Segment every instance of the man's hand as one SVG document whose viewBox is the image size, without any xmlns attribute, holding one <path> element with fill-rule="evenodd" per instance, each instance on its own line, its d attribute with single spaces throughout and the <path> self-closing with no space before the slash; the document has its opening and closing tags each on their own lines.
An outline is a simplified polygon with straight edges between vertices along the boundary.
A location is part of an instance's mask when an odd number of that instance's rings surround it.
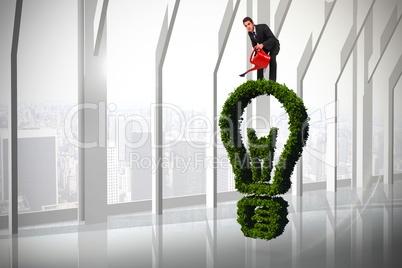
<svg viewBox="0 0 402 268">
<path fill-rule="evenodd" d="M 259 44 L 254 47 L 257 49 L 262 50 L 263 48 L 263 44 Z"/>
</svg>

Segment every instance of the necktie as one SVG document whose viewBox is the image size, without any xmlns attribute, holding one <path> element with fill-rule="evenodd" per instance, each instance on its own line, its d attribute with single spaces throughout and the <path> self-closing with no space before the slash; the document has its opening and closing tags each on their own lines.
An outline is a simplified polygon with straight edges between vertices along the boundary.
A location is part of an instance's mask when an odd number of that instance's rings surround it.
<svg viewBox="0 0 402 268">
<path fill-rule="evenodd" d="M 258 40 L 257 36 L 255 32 L 253 32 L 255 38 L 258 42 Z"/>
</svg>

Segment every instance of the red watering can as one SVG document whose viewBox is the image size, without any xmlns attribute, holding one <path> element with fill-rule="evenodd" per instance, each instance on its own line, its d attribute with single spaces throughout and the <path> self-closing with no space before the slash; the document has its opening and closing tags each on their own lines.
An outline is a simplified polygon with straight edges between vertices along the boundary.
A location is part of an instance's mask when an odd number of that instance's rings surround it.
<svg viewBox="0 0 402 268">
<path fill-rule="evenodd" d="M 239 76 L 243 77 L 249 72 L 254 70 L 267 68 L 268 65 L 270 61 L 270 55 L 266 54 L 263 50 L 257 50 L 257 52 L 254 58 L 252 58 L 256 49 L 255 47 L 250 56 L 250 63 L 254 64 L 255 65 L 253 68 L 242 74 Z"/>
</svg>

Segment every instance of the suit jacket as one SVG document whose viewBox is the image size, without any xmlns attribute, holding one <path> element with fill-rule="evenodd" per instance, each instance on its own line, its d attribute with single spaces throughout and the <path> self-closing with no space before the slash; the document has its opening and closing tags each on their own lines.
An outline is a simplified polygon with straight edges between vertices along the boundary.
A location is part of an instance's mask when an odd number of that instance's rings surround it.
<svg viewBox="0 0 402 268">
<path fill-rule="evenodd" d="M 253 48 L 254 47 L 258 44 L 263 44 L 263 49 L 265 53 L 271 52 L 269 53 L 272 55 L 276 55 L 279 53 L 280 47 L 279 41 L 273 34 L 269 27 L 265 24 L 257 24 L 259 25 L 255 25 L 255 30 L 258 40 L 258 42 L 255 38 L 252 32 L 248 32 L 250 38 L 252 43 Z"/>
</svg>

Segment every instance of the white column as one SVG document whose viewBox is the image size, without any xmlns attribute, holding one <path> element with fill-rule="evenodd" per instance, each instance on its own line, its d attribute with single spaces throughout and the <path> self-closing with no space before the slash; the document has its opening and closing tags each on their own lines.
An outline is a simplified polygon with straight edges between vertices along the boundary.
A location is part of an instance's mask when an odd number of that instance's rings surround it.
<svg viewBox="0 0 402 268">
<path fill-rule="evenodd" d="M 156 51 L 155 63 L 156 67 L 156 71 L 155 106 L 151 108 L 152 130 L 152 156 L 155 160 L 156 167 L 153 167 L 154 172 L 152 175 L 152 213 L 158 215 L 162 214 L 163 208 L 163 171 L 162 166 L 157 164 L 161 162 L 163 151 L 163 105 L 163 93 L 162 89 L 163 85 L 163 76 L 162 67 L 166 53 L 165 46 L 168 29 L 168 8 L 166 8 L 165 14 Z"/>
<path fill-rule="evenodd" d="M 246 66 L 245 70 L 248 70 L 252 68 L 252 65 L 249 60 L 251 54 L 253 49 L 252 46 L 250 39 L 247 33 L 243 36 L 245 37 L 246 45 L 246 57 L 245 55 L 246 62 Z M 252 18 L 253 18 L 253 8 L 255 8 L 255 4 L 253 7 L 253 0 L 247 0 L 246 15 Z M 247 107 L 247 116 L 251 117 L 252 115 L 252 103 L 250 103 Z M 253 75 L 254 72 L 250 72 L 246 74 L 246 77 L 247 81 L 252 79 Z"/>
<path fill-rule="evenodd" d="M 292 199 L 292 204 L 294 211 L 294 213 L 291 222 L 292 220 L 292 248 L 291 252 L 292 258 L 292 268 L 295 268 L 300 267 L 301 248 L 302 244 L 302 197 L 300 196 L 293 196 Z"/>
<path fill-rule="evenodd" d="M 108 268 L 108 234 L 107 225 L 108 224 L 104 223 L 99 225 L 100 230 L 92 231 L 80 231 L 77 233 L 78 239 L 78 260 L 77 267 L 91 267 Z"/>
<path fill-rule="evenodd" d="M 312 41 L 312 35 L 310 35 L 309 39 L 306 45 L 298 66 L 297 73 L 297 94 L 299 98 L 303 99 L 303 81 L 313 54 Z M 296 165 L 296 169 L 291 178 L 292 182 L 292 196 L 302 196 L 303 190 L 303 156 L 301 156 L 298 161 Z"/>
<path fill-rule="evenodd" d="M 402 55 L 401 55 L 390 76 L 389 81 L 389 87 L 387 93 L 387 102 L 385 114 L 384 135 L 384 184 L 393 184 L 393 176 L 394 166 L 393 168 L 394 160 L 394 96 L 395 88 L 399 81 L 402 74 Z"/>
<path fill-rule="evenodd" d="M 385 114 L 384 123 L 384 184 L 393 184 L 394 158 L 394 88 L 389 87 L 387 91 L 385 92 L 386 96 Z"/>
<path fill-rule="evenodd" d="M 102 223 L 106 221 L 107 217 L 107 144 L 106 138 L 107 134 L 106 129 L 107 79 L 104 67 L 106 63 L 107 56 L 106 43 L 106 27 L 98 25 L 99 29 L 104 27 L 103 31 L 94 33 L 94 25 L 99 24 L 106 25 L 106 16 L 101 16 L 96 21 L 95 16 L 97 7 L 107 8 L 107 1 L 95 0 L 85 0 L 85 70 L 84 93 L 84 107 L 88 107 L 83 110 L 84 124 L 84 146 L 86 146 L 84 156 L 84 160 L 85 222 L 87 224 Z M 95 51 L 95 40 L 101 40 L 98 51 Z"/>
<path fill-rule="evenodd" d="M 394 89 L 401 73 L 402 65 L 401 59 L 399 60 L 392 73 L 389 80 L 389 85 L 386 95 L 384 126 L 384 183 L 389 184 L 393 184 L 393 166 L 394 124 Z M 371 81 L 393 36 L 401 19 L 402 14 L 398 16 L 398 4 L 391 14 L 381 36 L 381 46 L 369 61 L 369 82 Z"/>
<path fill-rule="evenodd" d="M 352 110 L 353 108 L 352 115 L 352 169 L 351 188 L 353 188 L 357 186 L 357 47 L 355 47 L 353 51 L 353 83 Z M 354 5 L 357 6 L 356 0 L 354 0 Z M 358 11 L 354 11 L 355 14 Z"/>
<path fill-rule="evenodd" d="M 327 191 L 332 192 L 337 192 L 337 165 L 338 139 L 337 130 L 338 132 L 337 123 L 338 110 L 337 97 L 337 89 L 336 87 L 334 97 L 334 101 L 329 105 L 325 107 L 327 119 L 327 132 L 326 153 L 325 155 L 326 163 L 330 164 L 328 165 L 326 170 L 327 178 Z"/>
<path fill-rule="evenodd" d="M 161 215 L 155 215 L 154 213 L 153 217 L 152 228 L 152 268 L 158 268 L 163 267 L 163 216 Z"/>
<path fill-rule="evenodd" d="M 267 136 L 269 133 L 271 127 L 272 127 L 270 115 L 270 101 L 271 97 L 264 95 L 256 98 L 254 102 L 255 105 L 253 106 L 255 119 L 254 118 L 255 123 L 254 127 L 258 136 Z M 268 25 L 272 31 L 273 29 L 271 22 L 270 10 L 271 4 L 271 0 L 257 0 L 257 20 L 255 23 L 261 24 L 264 23 Z M 264 77 L 267 81 L 269 78 L 269 70 L 270 66 L 264 70 Z"/>
<path fill-rule="evenodd" d="M 356 129 L 357 121 L 357 78 L 357 49 L 356 44 L 361 32 L 361 29 L 358 35 L 357 32 L 357 0 L 353 0 L 353 24 L 351 28 L 348 36 L 345 42 L 340 54 L 341 62 L 341 69 L 335 84 L 335 99 L 337 102 L 338 96 L 338 85 L 341 78 L 348 62 L 353 53 L 353 61 L 352 86 L 353 90 L 352 95 L 352 136 L 352 169 L 351 188 L 356 187 L 356 150 L 357 133 Z M 338 116 L 338 107 L 335 107 L 335 115 Z M 335 132 L 336 136 L 336 143 L 337 143 L 337 131 Z M 335 150 L 337 150 L 337 144 L 334 145 Z M 335 182 L 335 189 L 336 187 L 336 180 Z M 337 157 L 337 154 L 334 155 Z"/>
<path fill-rule="evenodd" d="M 157 46 L 155 60 L 156 58 L 156 72 L 155 105 L 152 112 L 153 128 L 152 132 L 153 136 L 153 157 L 155 160 L 153 170 L 155 170 L 152 176 L 152 213 L 158 215 L 162 214 L 163 210 L 163 171 L 161 163 L 162 163 L 163 151 L 163 76 L 163 67 L 175 21 L 180 3 L 180 0 L 176 0 L 173 10 L 169 26 L 168 25 L 168 8 L 167 6 Z"/>
<path fill-rule="evenodd" d="M 283 0 L 279 2 L 277 9 L 275 13 L 275 18 L 274 16 L 275 24 L 275 33 L 277 38 L 279 38 L 280 32 L 281 34 L 282 27 L 287 16 L 292 0 Z"/>
<path fill-rule="evenodd" d="M 218 254 L 217 256 L 217 213 L 216 209 L 212 208 L 207 208 L 206 213 L 206 267 L 208 268 L 212 268 L 216 267 Z"/>
<path fill-rule="evenodd" d="M 372 104 L 373 100 L 372 93 L 372 82 L 368 83 L 368 62 L 372 54 L 373 26 L 373 19 L 372 10 L 371 10 L 364 24 L 364 32 L 358 42 L 358 51 L 362 53 L 358 54 L 358 81 L 357 106 L 357 179 L 357 187 L 370 187 L 372 174 Z"/>
<path fill-rule="evenodd" d="M 18 234 L 18 112 L 17 105 L 18 101 L 17 94 L 18 90 L 17 81 L 18 81 L 17 76 L 18 70 L 17 66 L 18 60 L 17 58 L 18 54 L 18 50 L 20 30 L 21 18 L 23 2 L 22 0 L 17 0 L 16 2 L 13 32 L 11 56 L 11 99 L 9 111 L 9 116 L 8 120 L 9 124 L 10 134 L 8 141 L 8 157 L 9 165 L 8 170 L 9 190 L 8 194 L 9 198 L 9 230 L 10 234 Z M 12 239 L 10 243 L 14 243 Z"/>
<path fill-rule="evenodd" d="M 266 121 L 270 122 L 270 96 L 260 96 L 255 99 L 255 116 L 265 118 L 262 120 L 257 120 L 256 124 L 256 128 L 257 134 L 263 136 L 267 136 L 270 130 L 268 126 L 263 122 Z M 264 23 L 268 25 L 272 31 L 273 29 L 270 20 L 271 16 L 270 15 L 270 0 L 257 0 L 257 22 L 260 24 Z M 264 77 L 267 81 L 269 78 L 269 65 L 264 71 Z"/>
<path fill-rule="evenodd" d="M 246 109 L 246 119 L 247 125 L 244 127 L 249 128 L 254 128 L 253 122 L 254 106 L 255 99 L 250 103 L 249 103 Z M 246 53 L 245 57 L 246 61 L 246 65 L 245 70 L 248 70 L 252 68 L 252 64 L 250 63 L 249 58 L 253 50 L 250 39 L 248 35 L 243 35 L 245 36 L 246 46 Z M 247 0 L 246 15 L 252 18 L 253 18 L 253 0 Z M 252 77 L 254 72 L 247 72 L 246 77 L 247 81 L 252 79 Z M 244 145 L 247 146 L 247 144 Z"/>
<path fill-rule="evenodd" d="M 372 248 L 372 243 L 373 239 L 372 238 L 373 233 L 372 226 L 372 216 L 370 210 L 366 210 L 362 213 L 356 208 L 356 267 L 371 267 L 372 262 L 372 258 L 374 258 Z"/>
<path fill-rule="evenodd" d="M 327 150 L 325 155 L 326 161 L 329 165 L 326 169 L 327 182 L 327 191 L 333 192 L 337 192 L 337 160 L 338 144 L 337 121 L 338 111 L 337 107 L 338 91 L 336 86 L 333 96 L 333 100 L 334 102 L 330 105 L 326 106 L 327 126 L 327 135 L 326 148 Z M 318 41 L 319 42 L 322 35 L 331 16 L 333 10 L 337 1 L 338 0 L 325 2 L 325 20 L 323 28 Z M 315 44 L 314 54 L 317 47 Z"/>
<path fill-rule="evenodd" d="M 383 257 L 384 264 L 383 262 L 383 267 L 390 267 L 390 266 L 392 262 L 392 252 L 393 230 L 393 220 L 394 222 L 393 215 L 393 205 L 394 207 L 393 190 L 394 190 L 393 185 L 384 185 L 384 193 L 388 200 L 388 201 L 384 208 L 383 237 L 383 253 L 384 259 Z"/>
<path fill-rule="evenodd" d="M 84 0 L 77 0 L 77 48 L 78 60 L 77 58 L 78 65 L 77 69 L 78 95 L 78 103 L 82 105 L 85 101 L 85 95 L 84 91 L 85 85 L 85 78 L 84 74 L 85 68 L 85 61 L 84 57 L 85 45 L 85 16 L 84 12 L 85 8 L 84 4 Z M 85 160 L 84 156 L 85 152 L 84 148 L 81 145 L 78 149 L 78 193 L 78 221 L 85 221 Z M 84 115 L 83 111 L 78 111 L 78 140 L 82 142 L 85 138 L 84 132 L 85 126 L 84 119 Z"/>
<path fill-rule="evenodd" d="M 245 237 L 245 266 L 243 267 L 256 268 L 256 239 L 253 239 L 249 237 Z"/>
<path fill-rule="evenodd" d="M 212 167 L 207 167 L 206 186 L 206 203 L 207 207 L 217 207 L 217 165 L 216 161 L 217 157 L 217 148 L 218 120 L 219 120 L 217 112 L 217 84 L 218 72 L 220 65 L 226 46 L 237 12 L 238 8 L 240 4 L 240 0 L 237 0 L 235 5 L 233 8 L 233 1 L 229 0 L 227 5 L 225 11 L 222 22 L 220 27 L 218 36 L 219 40 L 218 45 L 218 57 L 213 74 L 212 109 L 212 114 L 210 118 L 212 117 L 213 122 L 212 133 L 212 146 L 209 147 L 207 151 L 207 156 L 213 159 L 213 163 Z"/>
<path fill-rule="evenodd" d="M 266 96 L 265 95 L 255 98 L 255 99 L 253 107 L 253 129 L 254 127 L 258 136 L 267 136 L 269 133 L 271 125 L 270 124 L 270 96 Z"/>
<path fill-rule="evenodd" d="M 357 267 L 357 221 L 356 223 L 357 215 L 357 208 L 354 206 L 356 205 L 351 204 L 350 207 L 350 214 L 351 234 L 350 240 L 351 246 L 351 253 L 350 251 L 351 259 L 351 267 Z"/>
<path fill-rule="evenodd" d="M 337 211 L 337 192 L 327 192 L 326 199 L 327 197 L 327 206 L 326 213 L 327 211 L 326 238 L 326 267 L 330 268 L 335 267 L 336 245 L 336 233 Z"/>
</svg>

